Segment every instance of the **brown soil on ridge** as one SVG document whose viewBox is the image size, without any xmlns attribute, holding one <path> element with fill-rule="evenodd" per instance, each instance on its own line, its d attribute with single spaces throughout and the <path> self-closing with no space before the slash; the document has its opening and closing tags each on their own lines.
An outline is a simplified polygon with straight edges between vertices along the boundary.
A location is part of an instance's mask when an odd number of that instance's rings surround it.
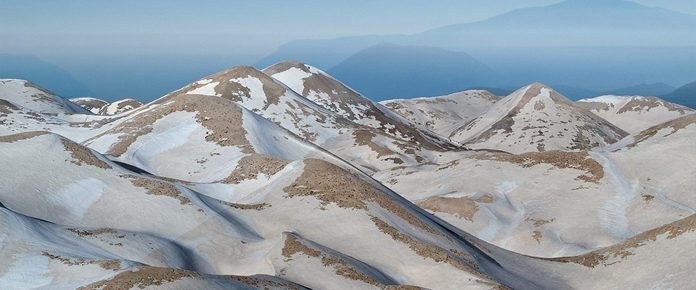
<svg viewBox="0 0 696 290">
<path fill-rule="evenodd" d="M 79 166 L 82 166 L 84 162 L 84 164 L 90 165 L 104 169 L 113 169 L 110 165 L 104 161 L 98 158 L 92 151 L 85 147 L 79 144 L 73 142 L 66 139 L 61 138 L 61 141 L 65 149 L 66 150 L 71 153 L 72 159 L 70 162 Z"/>
<path fill-rule="evenodd" d="M 360 281 L 368 284 L 380 287 L 385 286 L 385 285 L 352 267 L 348 262 L 341 258 L 321 251 L 304 244 L 293 234 L 287 233 L 282 253 L 283 256 L 289 258 L 298 253 L 304 254 L 309 257 L 320 258 L 325 267 L 333 267 L 336 274 L 352 280 Z"/>
<path fill-rule="evenodd" d="M 436 212 L 440 212 L 452 214 L 469 221 L 473 221 L 473 218 L 479 209 L 475 201 L 468 198 L 452 198 L 435 196 L 416 203 L 421 208 Z"/>
<path fill-rule="evenodd" d="M 146 189 L 146 194 L 153 195 L 162 196 L 166 196 L 174 198 L 179 200 L 182 205 L 190 203 L 190 200 L 179 191 L 173 184 L 156 179 L 146 178 L 134 175 L 122 175 L 121 177 L 129 180 L 134 186 L 139 187 Z"/>
<path fill-rule="evenodd" d="M 130 145 L 136 141 L 139 137 L 152 132 L 152 125 L 158 120 L 172 113 L 182 111 L 196 113 L 196 120 L 211 133 L 205 137 L 206 141 L 214 142 L 221 146 L 240 146 L 244 153 L 253 153 L 253 149 L 246 138 L 246 133 L 242 125 L 242 109 L 230 101 L 215 97 L 196 95 L 180 95 L 171 98 L 169 104 L 161 104 L 150 111 L 142 113 L 125 122 L 117 127 L 100 135 L 122 133 L 117 142 L 109 149 L 107 153 L 114 156 L 119 156 L 125 153 Z"/>
<path fill-rule="evenodd" d="M 3 99 L 0 99 L 0 113 L 6 114 L 10 114 L 14 112 L 13 111 L 19 110 L 19 107 L 16 106 L 10 102 Z"/>
<path fill-rule="evenodd" d="M 89 260 L 78 258 L 68 258 L 58 255 L 52 254 L 48 252 L 44 251 L 42 255 L 47 257 L 51 260 L 61 261 L 60 262 L 66 265 L 73 266 L 82 266 L 94 264 L 98 265 L 104 269 L 109 270 L 113 270 L 115 271 L 120 269 L 121 265 L 120 260 Z"/>
<path fill-rule="evenodd" d="M 143 266 L 134 271 L 132 270 L 123 271 L 110 279 L 96 282 L 83 287 L 77 288 L 81 290 L 93 289 L 110 290 L 114 290 L 138 288 L 142 289 L 149 286 L 161 286 L 165 284 L 180 280 L 187 278 L 194 279 L 201 279 L 200 273 L 184 270 L 169 268 Z"/>
<path fill-rule="evenodd" d="M 266 98 L 265 105 L 262 109 L 267 109 L 270 105 L 279 103 L 280 99 L 286 92 L 285 88 L 277 83 L 271 78 L 262 72 L 250 66 L 238 66 L 203 78 L 202 80 L 210 80 L 210 83 L 219 82 L 214 89 L 215 93 L 220 97 L 226 99 L 236 102 L 241 102 L 245 98 L 251 98 L 250 89 L 233 80 L 247 78 L 257 78 L 262 84 L 264 94 Z M 201 84 L 195 82 L 183 88 L 170 94 L 169 96 L 174 96 L 187 93 L 197 88 L 208 85 L 209 83 Z M 166 101 L 169 97 L 165 97 L 162 101 Z"/>
<path fill-rule="evenodd" d="M 237 184 L 244 180 L 252 179 L 256 179 L 260 174 L 264 174 L 268 176 L 272 176 L 284 168 L 291 161 L 277 158 L 269 155 L 261 154 L 253 154 L 242 157 L 237 166 L 229 176 L 223 180 L 224 183 L 233 184 Z"/>
<path fill-rule="evenodd" d="M 627 103 L 619 110 L 616 112 L 619 114 L 630 111 L 639 111 L 645 108 L 648 112 L 650 109 L 662 106 L 664 107 L 669 111 L 676 111 L 683 115 L 690 110 L 684 107 L 671 103 L 662 100 L 656 97 L 648 97 L 644 98 L 633 98 Z"/>
<path fill-rule="evenodd" d="M 312 196 L 320 200 L 323 205 L 327 205 L 333 203 L 342 208 L 346 208 L 366 210 L 368 202 L 375 202 L 381 207 L 389 211 L 415 226 L 433 234 L 441 235 L 437 231 L 396 202 L 390 197 L 386 193 L 382 192 L 355 174 L 326 161 L 315 159 L 308 159 L 304 160 L 305 166 L 302 175 L 295 180 L 292 184 L 283 189 L 289 197 Z"/>
<path fill-rule="evenodd" d="M 36 137 L 45 135 L 51 133 L 44 131 L 33 131 L 31 132 L 26 132 L 15 134 L 3 136 L 0 136 L 0 143 L 11 143 Z"/>
<path fill-rule="evenodd" d="M 691 114 L 686 116 L 678 118 L 674 120 L 657 125 L 647 129 L 641 132 L 634 137 L 634 142 L 627 147 L 631 148 L 636 146 L 640 143 L 656 135 L 661 129 L 671 128 L 673 131 L 666 135 L 665 137 L 669 136 L 686 127 L 693 124 L 696 124 L 696 114 Z"/>
<path fill-rule="evenodd" d="M 480 160 L 488 160 L 508 162 L 519 165 L 526 168 L 541 164 L 548 164 L 558 168 L 568 168 L 580 170 L 587 173 L 579 176 L 576 179 L 587 182 L 598 183 L 604 176 L 604 171 L 602 165 L 590 157 L 588 153 L 584 151 L 577 152 L 555 151 L 546 151 L 544 152 L 532 152 L 516 155 L 507 153 L 495 152 L 488 152 L 475 155 L 474 158 Z"/>
</svg>

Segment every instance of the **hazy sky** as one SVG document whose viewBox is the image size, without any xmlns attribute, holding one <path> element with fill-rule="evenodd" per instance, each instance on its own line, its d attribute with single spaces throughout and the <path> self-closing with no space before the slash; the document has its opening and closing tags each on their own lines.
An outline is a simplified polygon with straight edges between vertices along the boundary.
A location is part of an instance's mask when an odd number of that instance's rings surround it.
<svg viewBox="0 0 696 290">
<path fill-rule="evenodd" d="M 352 35 L 403 33 L 413 33 L 443 25 L 480 20 L 518 8 L 553 4 L 560 0 L 438 0 L 425 1 L 415 0 L 383 1 L 365 0 L 337 1 L 305 0 L 252 0 L 242 1 L 220 0 L 187 1 L 177 0 L 142 1 L 138 0 L 103 1 L 99 0 L 42 1 L 38 0 L 0 0 L 0 53 L 58 54 L 69 53 L 156 53 L 221 54 L 266 54 L 282 43 L 296 39 L 327 38 Z M 644 4 L 663 7 L 696 15 L 696 0 L 634 0 Z"/>
</svg>

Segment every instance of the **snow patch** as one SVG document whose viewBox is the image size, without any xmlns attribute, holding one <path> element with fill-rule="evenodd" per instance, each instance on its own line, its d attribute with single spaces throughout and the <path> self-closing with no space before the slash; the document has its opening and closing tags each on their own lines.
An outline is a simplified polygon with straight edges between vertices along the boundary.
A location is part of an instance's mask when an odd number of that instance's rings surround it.
<svg viewBox="0 0 696 290">
<path fill-rule="evenodd" d="M 199 87 L 187 92 L 187 94 L 194 94 L 212 96 L 221 96 L 221 94 L 215 92 L 215 89 L 219 83 L 220 82 L 209 82 L 202 85 L 204 86 Z"/>
<path fill-rule="evenodd" d="M 94 178 L 87 178 L 68 185 L 61 188 L 55 193 L 48 196 L 49 201 L 54 204 L 58 205 L 59 208 L 71 209 L 70 215 L 79 220 L 83 219 L 86 212 L 93 204 L 99 200 L 103 192 L 105 185 L 101 180 Z"/>
</svg>

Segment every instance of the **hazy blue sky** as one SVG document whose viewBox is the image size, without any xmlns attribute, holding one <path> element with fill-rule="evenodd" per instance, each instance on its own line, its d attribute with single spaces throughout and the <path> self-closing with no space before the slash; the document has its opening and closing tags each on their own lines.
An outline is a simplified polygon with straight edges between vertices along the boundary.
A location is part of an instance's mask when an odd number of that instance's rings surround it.
<svg viewBox="0 0 696 290">
<path fill-rule="evenodd" d="M 236 65 L 253 64 L 272 53 L 281 45 L 294 40 L 392 34 L 412 34 L 447 25 L 479 21 L 520 8 L 555 4 L 562 0 L 361 0 L 339 1 L 313 0 L 146 0 L 0 0 L 0 77 L 26 78 L 52 89 L 65 96 L 94 95 L 110 100 L 125 97 L 135 97 L 151 100 L 198 78 Z M 696 77 L 691 71 L 669 63 L 664 71 L 680 75 L 678 79 L 655 69 L 649 71 L 664 77 L 656 78 L 642 70 L 632 70 L 644 75 L 631 82 L 667 82 L 677 86 Z M 696 0 L 631 0 L 643 4 L 696 15 Z M 544 54 L 546 61 L 537 63 L 543 68 L 556 63 L 554 57 Z M 558 69 L 572 72 L 579 71 L 574 63 Z M 530 55 L 514 55 L 507 57 L 517 61 L 528 59 Z M 482 60 L 494 64 L 500 56 Z M 677 60 L 690 68 L 692 62 Z M 576 1 L 622 1 L 618 0 L 571 0 Z M 572 62 L 576 54 L 565 57 Z M 610 71 L 601 67 L 594 70 Z M 574 75 L 572 80 L 582 80 Z M 533 81 L 545 81 L 541 77 Z"/>
<path fill-rule="evenodd" d="M 281 44 L 294 39 L 315 38 L 327 38 L 350 35 L 401 33 L 413 33 L 443 25 L 480 20 L 518 8 L 553 4 L 560 0 L 450 0 L 430 1 L 410 0 L 388 1 L 359 0 L 343 1 L 297 0 L 238 1 L 222 0 L 187 1 L 177 0 L 144 1 L 128 0 L 113 1 L 91 0 L 50 1 L 28 0 L 0 0 L 0 53 L 60 54 L 67 53 L 166 53 L 211 54 L 266 54 Z M 696 15 L 696 3 L 692 0 L 634 0 L 644 4 L 663 7 Z"/>
</svg>

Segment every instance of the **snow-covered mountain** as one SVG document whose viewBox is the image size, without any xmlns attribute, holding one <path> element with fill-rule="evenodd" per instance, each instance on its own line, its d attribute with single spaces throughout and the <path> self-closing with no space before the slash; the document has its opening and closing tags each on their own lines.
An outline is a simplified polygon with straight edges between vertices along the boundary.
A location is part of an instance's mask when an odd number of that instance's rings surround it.
<svg viewBox="0 0 696 290">
<path fill-rule="evenodd" d="M 394 112 L 407 119 L 418 126 L 425 128 L 441 136 L 450 136 L 452 132 L 486 111 L 491 108 L 498 99 L 498 97 L 485 90 L 468 90 L 444 96 L 407 99 L 402 99 L 390 100 L 379 102 Z"/>
<path fill-rule="evenodd" d="M 99 116 L 88 112 L 50 111 L 44 103 L 34 104 L 34 95 L 21 90 L 0 97 L 0 239 L 0 287 L 5 288 L 57 288 L 274 289 L 469 289 L 686 288 L 693 283 L 694 260 L 694 197 L 696 114 L 689 114 L 629 136 L 605 120 L 577 106 L 544 85 L 532 84 L 499 101 L 481 91 L 430 99 L 457 102 L 448 108 L 438 103 L 400 101 L 418 109 L 421 116 L 435 116 L 429 110 L 449 112 L 446 122 L 469 122 L 470 128 L 498 128 L 485 142 L 466 143 L 481 150 L 464 150 L 428 133 L 435 128 L 419 125 L 417 119 L 402 117 L 348 89 L 339 94 L 342 83 L 304 64 L 285 63 L 271 76 L 250 67 L 237 67 L 196 81 L 153 102 L 113 116 Z M 565 141 L 529 143 L 528 125 Z M 490 103 L 474 108 L 467 108 L 466 101 L 486 99 Z M 520 153 L 510 142 L 522 138 Z M 321 79 L 322 86 L 313 86 L 313 78 Z M 471 109 L 458 115 L 456 107 Z M 60 103 L 50 102 L 53 111 Z"/>
<path fill-rule="evenodd" d="M 91 97 L 80 97 L 76 98 L 70 99 L 70 101 L 89 111 L 94 114 L 99 115 L 103 115 L 107 116 L 116 115 L 138 108 L 144 104 L 138 100 L 132 99 L 124 99 L 120 100 L 110 103 L 106 101 L 99 99 Z"/>
<path fill-rule="evenodd" d="M 385 109 L 379 109 L 377 105 L 365 108 L 357 117 L 344 116 L 320 105 L 305 97 L 298 94 L 289 87 L 264 73 L 251 67 L 237 67 L 202 79 L 171 93 L 154 103 L 162 103 L 174 96 L 198 94 L 228 99 L 294 133 L 306 141 L 313 143 L 370 172 L 402 165 L 429 162 L 437 152 L 457 147 L 439 138 L 427 135 L 414 128 L 407 126 L 407 122 Z M 353 104 L 352 107 L 361 107 L 361 104 Z M 357 100 L 365 100 L 361 96 Z"/>
<path fill-rule="evenodd" d="M 640 132 L 651 127 L 689 114 L 693 114 L 694 110 L 683 106 L 671 103 L 656 97 L 628 96 L 620 96 L 606 95 L 593 98 L 580 100 L 575 104 L 586 109 L 616 125 L 627 132 L 632 134 Z"/>
<path fill-rule="evenodd" d="M 85 113 L 86 110 L 70 101 L 57 96 L 51 92 L 25 80 L 13 79 L 0 79 L 0 98 L 22 108 L 26 108 L 41 113 L 57 114 L 80 113 Z"/>
<path fill-rule="evenodd" d="M 353 122 L 380 130 L 394 137 L 404 140 L 421 144 L 425 144 L 434 142 L 442 144 L 446 142 L 430 135 L 415 128 L 406 120 L 386 108 L 382 104 L 374 102 L 358 93 L 324 72 L 312 66 L 297 62 L 282 62 L 266 68 L 264 72 L 283 83 L 302 96 L 331 111 Z"/>
<path fill-rule="evenodd" d="M 89 111 L 94 114 L 99 114 L 102 107 L 103 107 L 109 104 L 109 102 L 97 98 L 89 97 L 79 97 L 77 98 L 72 98 L 68 100 L 71 101 L 71 102 Z"/>
<path fill-rule="evenodd" d="M 116 101 L 103 106 L 104 107 L 100 108 L 99 114 L 108 116 L 113 115 L 117 115 L 140 107 L 144 104 L 138 100 L 132 99 L 121 99 L 123 100 Z"/>
<path fill-rule="evenodd" d="M 578 107 L 571 101 L 552 89 L 542 84 L 534 83 L 519 90 L 497 102 L 485 112 L 468 123 L 453 131 L 450 136 L 453 141 L 466 144 L 469 148 L 484 149 L 493 149 L 516 153 L 558 150 L 585 150 L 613 143 L 628 135 L 623 130 L 592 113 L 582 108 Z"/>
</svg>

